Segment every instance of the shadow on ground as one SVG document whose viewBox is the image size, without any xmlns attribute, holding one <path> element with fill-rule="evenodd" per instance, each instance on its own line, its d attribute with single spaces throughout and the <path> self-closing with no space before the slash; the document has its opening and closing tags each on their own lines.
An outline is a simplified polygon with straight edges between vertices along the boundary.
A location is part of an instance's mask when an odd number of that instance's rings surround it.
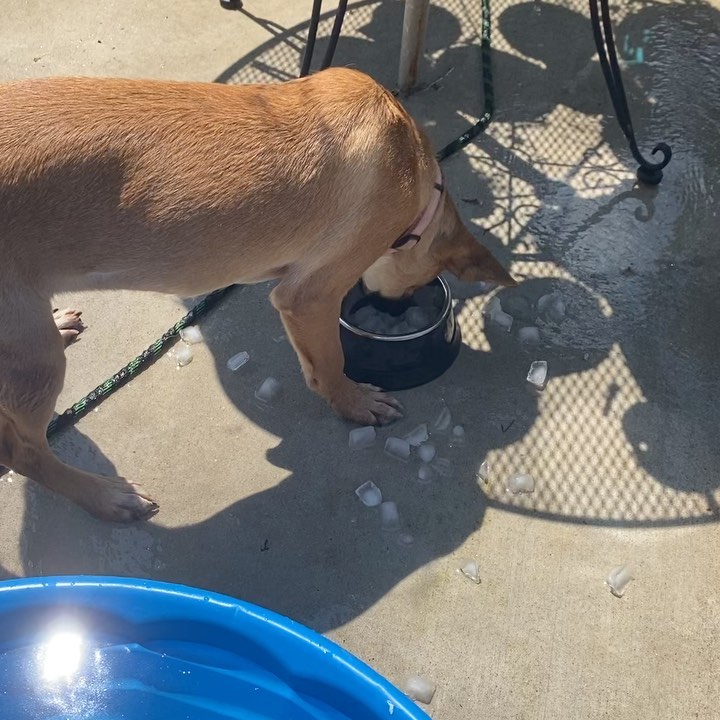
<svg viewBox="0 0 720 720">
<path fill-rule="evenodd" d="M 381 435 L 400 434 L 435 416 L 444 401 L 467 430 L 467 446 L 440 450 L 453 464 L 452 476 L 422 487 L 414 479 L 417 466 L 394 463 L 377 448 L 353 455 L 346 447 L 349 426 L 334 418 L 323 403 L 307 391 L 277 317 L 267 301 L 268 285 L 238 289 L 201 325 L 224 391 L 244 416 L 280 439 L 266 461 L 288 472 L 281 482 L 232 505 L 203 522 L 188 527 L 164 528 L 161 520 L 128 530 L 102 525 L 29 485 L 23 554 L 27 574 L 74 573 L 138 574 L 210 588 L 261 604 L 326 631 L 359 616 L 415 570 L 452 554 L 481 526 L 488 506 L 560 521 L 632 528 L 717 521 L 714 430 L 720 418 L 714 402 L 718 301 L 713 291 L 719 268 L 711 196 L 717 184 L 716 95 L 693 96 L 693 112 L 682 108 L 695 65 L 681 59 L 697 43 L 693 30 L 700 23 L 718 30 L 718 14 L 701 4 L 661 7 L 643 2 L 616 26 L 619 45 L 627 60 L 626 80 L 640 135 L 673 143 L 677 154 L 658 193 L 633 187 L 633 167 L 615 125 L 597 116 L 608 111 L 606 92 L 593 56 L 588 20 L 573 9 L 537 3 L 494 7 L 500 34 L 494 59 L 499 126 L 467 153 L 447 161 L 448 181 L 466 219 L 485 243 L 528 281 L 500 295 L 506 304 L 516 304 L 519 324 L 535 324 L 534 303 L 549 290 L 559 290 L 568 302 L 568 317 L 562 323 L 541 325 L 553 381 L 543 397 L 529 393 L 524 381 L 529 363 L 539 352 L 522 349 L 514 336 L 486 326 L 480 315 L 486 298 L 465 287 L 457 309 L 467 343 L 453 369 L 432 385 L 402 394 L 408 420 Z M 422 70 L 427 87 L 407 104 L 439 146 L 464 130 L 481 109 L 477 10 L 459 2 L 432 8 L 428 56 Z M 392 87 L 402 7 L 398 2 L 352 4 L 336 64 L 356 65 Z M 295 76 L 306 26 L 286 29 L 258 17 L 276 36 L 221 75 L 222 82 L 281 80 Z M 380 532 L 378 514 L 361 507 L 351 490 L 370 478 L 399 506 L 411 546 Z M 57 444 L 59 454 L 76 465 L 85 458 L 93 470 L 111 471 L 91 441 L 75 429 Z M 545 481 L 534 496 L 513 500 L 504 493 L 503 477 L 529 467 Z M 272 408 L 259 407 L 252 392 L 270 374 L 282 381 L 285 393 Z M 707 75 L 717 80 L 718 34 L 712 34 L 698 51 Z M 601 129 L 591 140 L 566 123 L 568 107 Z M 240 349 L 251 351 L 253 362 L 236 375 L 226 371 L 225 360 Z M 50 518 L 74 538 L 29 531 Z M 488 486 L 478 479 L 478 466 L 492 456 L 494 478 Z"/>
<path fill-rule="evenodd" d="M 592 468 L 576 467 L 573 457 L 558 457 L 556 447 L 533 448 L 553 459 L 544 468 L 555 476 L 555 488 L 530 511 L 557 520 L 628 525 L 671 525 L 718 520 L 714 474 L 705 472 L 717 460 L 711 431 L 719 418 L 707 384 L 714 383 L 713 359 L 720 344 L 715 325 L 706 321 L 720 309 L 712 291 L 720 259 L 711 228 L 718 223 L 711 190 L 718 182 L 717 143 L 713 120 L 720 110 L 718 94 L 702 91 L 718 85 L 720 13 L 702 1 L 671 5 L 645 2 L 614 9 L 616 39 L 640 145 L 648 152 L 658 140 L 672 143 L 676 156 L 660 189 L 640 187 L 633 180 L 635 164 L 614 118 L 597 59 L 584 3 L 503 2 L 492 2 L 494 33 L 493 68 L 498 130 L 482 137 L 477 149 L 446 161 L 449 184 L 469 225 L 481 228 L 480 239 L 521 277 L 542 278 L 551 264 L 555 275 L 499 294 L 513 304 L 533 303 L 549 289 L 561 290 L 569 304 L 569 323 L 543 329 L 551 348 L 542 350 L 555 376 L 578 374 L 586 386 L 576 399 L 593 402 L 607 419 L 620 412 L 614 396 L 635 395 L 622 413 L 623 438 L 596 437 L 606 461 Z M 482 111 L 479 5 L 459 1 L 431 7 L 420 91 L 406 102 L 439 147 L 461 133 Z M 366 70 L 388 87 L 394 87 L 403 9 L 400 3 L 354 3 L 347 22 L 352 37 L 342 37 L 334 63 Z M 299 63 L 305 27 L 275 28 L 276 38 L 242 58 L 218 79 L 222 82 L 253 82 L 292 77 Z M 482 305 L 455 282 L 466 339 L 503 358 L 474 353 L 457 381 L 465 387 L 474 367 L 489 384 L 494 364 L 515 366 L 506 387 L 522 376 L 528 355 L 490 331 L 491 349 L 483 341 Z M 521 439 L 516 435 L 484 446 L 478 456 Z M 520 404 L 517 414 L 528 430 L 536 417 Z M 498 494 L 491 500 L 495 506 L 525 512 Z M 594 136 L 577 122 L 578 113 L 590 119 Z M 699 466 L 700 472 L 687 472 L 687 457 Z M 686 314 L 686 299 L 703 312 Z M 619 498 L 611 486 L 618 482 L 626 489 Z M 598 368 L 594 386 L 585 373 Z M 315 57 L 323 57 L 324 43 L 320 38 Z M 506 408 L 514 403 L 511 393 L 503 396 Z M 630 462 L 646 470 L 641 480 Z M 328 32 L 333 14 L 327 13 L 324 28 Z"/>
</svg>

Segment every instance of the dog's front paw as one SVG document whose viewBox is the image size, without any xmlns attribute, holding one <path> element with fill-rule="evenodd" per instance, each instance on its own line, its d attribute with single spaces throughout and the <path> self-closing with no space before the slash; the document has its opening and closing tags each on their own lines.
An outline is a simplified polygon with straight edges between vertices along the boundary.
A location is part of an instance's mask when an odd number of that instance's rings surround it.
<svg viewBox="0 0 720 720">
<path fill-rule="evenodd" d="M 341 395 L 331 401 L 331 405 L 336 412 L 346 418 L 362 425 L 383 425 L 388 424 L 402 417 L 402 405 L 393 397 L 387 394 L 377 387 L 369 384 L 357 384 L 348 380 L 348 384 Z"/>
</svg>

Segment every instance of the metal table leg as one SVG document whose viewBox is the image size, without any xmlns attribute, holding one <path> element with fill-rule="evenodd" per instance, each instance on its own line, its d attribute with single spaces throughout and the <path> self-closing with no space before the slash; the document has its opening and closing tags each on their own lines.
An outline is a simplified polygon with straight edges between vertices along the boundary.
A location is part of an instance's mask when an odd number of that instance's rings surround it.
<svg viewBox="0 0 720 720">
<path fill-rule="evenodd" d="M 410 92 L 417 83 L 419 70 L 419 63 L 425 40 L 430 0 L 406 0 L 403 24 L 403 29 L 398 77 L 398 85 L 401 93 L 406 94 Z"/>
</svg>

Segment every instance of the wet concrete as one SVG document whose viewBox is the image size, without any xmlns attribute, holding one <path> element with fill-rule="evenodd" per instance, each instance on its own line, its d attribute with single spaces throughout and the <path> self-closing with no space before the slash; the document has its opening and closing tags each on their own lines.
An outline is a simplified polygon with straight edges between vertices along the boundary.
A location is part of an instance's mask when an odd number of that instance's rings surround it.
<svg viewBox="0 0 720 720">
<path fill-rule="evenodd" d="M 376 448 L 353 455 L 346 447 L 349 428 L 304 388 L 296 361 L 267 298 L 269 285 L 238 289 L 201 324 L 207 341 L 182 371 L 164 358 L 53 444 L 66 460 L 100 472 L 118 472 L 149 487 L 163 508 L 153 522 L 125 529 L 103 524 L 19 478 L 1 483 L 0 575 L 91 572 L 154 577 L 226 592 L 280 611 L 327 634 L 398 683 L 414 671 L 435 679 L 440 686 L 429 712 L 436 718 L 714 718 L 719 694 L 718 544 L 718 323 L 718 231 L 720 79 L 720 8 L 716 3 L 625 3 L 612 11 L 639 146 L 647 153 L 659 140 L 671 143 L 675 155 L 658 190 L 636 187 L 633 162 L 615 122 L 595 55 L 584 3 L 492 3 L 496 118 L 487 135 L 444 164 L 447 182 L 471 228 L 525 282 L 498 295 L 517 317 L 511 334 L 487 325 L 481 313 L 490 296 L 454 283 L 465 344 L 453 369 L 433 384 L 401 394 L 408 419 L 380 435 L 401 434 L 435 415 L 444 400 L 468 434 L 466 447 L 440 450 L 453 463 L 453 475 L 424 488 L 413 482 L 417 466 L 395 463 Z M 103 3 L 102 12 L 77 0 L 50 6 L 33 1 L 12 6 L 0 29 L 0 77 L 81 73 L 245 82 L 284 79 L 296 74 L 308 9 L 272 1 L 230 14 L 212 3 L 179 2 L 165 8 L 128 1 Z M 421 89 L 407 105 L 440 147 L 482 112 L 478 3 L 450 0 L 432 7 Z M 181 315 L 187 302 L 153 295 L 110 293 L 67 298 L 84 309 L 90 329 L 68 353 L 68 378 L 58 409 L 80 397 L 140 351 Z M 336 63 L 358 66 L 392 87 L 396 73 L 403 5 L 395 2 L 352 3 Z M 360 506 L 352 490 L 370 478 L 397 504 L 414 543 L 407 548 L 380 532 L 377 514 Z M 561 323 L 540 323 L 544 345 L 531 351 L 517 343 L 516 328 L 536 323 L 535 302 L 552 289 L 563 294 L 568 314 Z M 612 567 L 633 563 L 636 577 L 622 600 L 612 597 L 602 581 Z M 542 395 L 528 393 L 524 379 L 531 359 L 548 360 L 551 380 Z M 252 393 L 268 374 L 281 380 L 285 391 L 273 408 L 259 408 Z M 508 496 L 503 481 L 516 470 L 536 476 L 532 495 Z M 463 583 L 455 568 L 465 556 L 478 559 L 482 584 Z M 247 349 L 253 361 L 235 375 L 226 370 L 226 358 Z M 483 460 L 493 467 L 488 483 L 477 477 Z"/>
</svg>

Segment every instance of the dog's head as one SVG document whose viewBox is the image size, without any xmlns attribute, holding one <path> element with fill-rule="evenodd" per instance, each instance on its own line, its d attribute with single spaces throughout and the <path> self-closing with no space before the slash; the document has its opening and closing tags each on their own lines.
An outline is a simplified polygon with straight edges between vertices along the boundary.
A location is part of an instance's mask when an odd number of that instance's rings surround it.
<svg viewBox="0 0 720 720">
<path fill-rule="evenodd" d="M 475 239 L 465 227 L 449 194 L 444 189 L 436 215 L 419 240 L 388 251 L 363 274 L 363 282 L 368 292 L 376 292 L 387 298 L 399 298 L 408 296 L 446 270 L 462 281 L 472 282 L 480 280 L 504 286 L 513 286 L 517 283 L 487 249 Z"/>
</svg>

